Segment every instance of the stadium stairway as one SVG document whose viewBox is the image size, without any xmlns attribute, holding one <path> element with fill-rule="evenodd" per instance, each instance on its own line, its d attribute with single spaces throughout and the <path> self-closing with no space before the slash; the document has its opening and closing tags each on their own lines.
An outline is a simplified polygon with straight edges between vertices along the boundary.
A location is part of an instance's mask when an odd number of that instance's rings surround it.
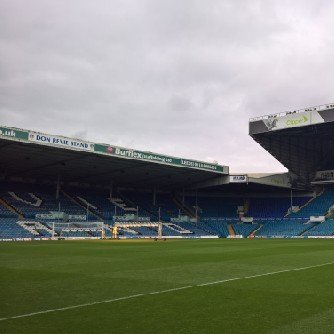
<svg viewBox="0 0 334 334">
<path fill-rule="evenodd" d="M 228 224 L 227 226 L 229 234 L 229 236 L 234 237 L 235 237 L 236 234 L 234 229 L 232 225 L 233 224 Z"/>
<path fill-rule="evenodd" d="M 196 218 L 196 213 L 190 208 L 186 205 L 182 203 L 182 202 L 179 198 L 175 197 L 172 198 L 172 199 L 176 206 L 180 209 L 182 213 L 190 217 L 191 218 Z"/>
<path fill-rule="evenodd" d="M 271 219 L 266 221 L 262 221 L 262 225 L 261 229 L 256 232 L 254 236 L 260 237 L 264 237 L 275 238 L 280 237 L 289 238 L 299 236 L 304 232 L 314 225 L 312 223 L 308 224 L 308 220 L 299 218 L 291 219 L 292 218 L 286 219 Z"/>
<path fill-rule="evenodd" d="M 0 198 L 0 205 L 4 206 L 7 210 L 11 211 L 13 214 L 17 215 L 19 219 L 23 219 L 24 217 L 22 213 L 23 212 L 21 212 L 13 206 L 7 203 L 4 199 Z"/>
<path fill-rule="evenodd" d="M 308 218 L 311 216 L 326 216 L 331 208 L 334 204 L 334 189 L 330 188 L 327 188 L 309 201 L 296 212 L 290 213 L 289 218 Z"/>
<path fill-rule="evenodd" d="M 233 223 L 232 226 L 234 230 L 236 235 L 240 235 L 244 238 L 246 238 L 250 236 L 257 228 L 258 230 L 258 224 L 254 223 L 255 224 L 241 223 Z"/>
<path fill-rule="evenodd" d="M 305 232 L 304 236 L 330 236 L 334 235 L 334 221 L 333 219 L 329 219 L 319 224 L 315 224 L 312 228 Z"/>
<path fill-rule="evenodd" d="M 258 224 L 258 226 L 255 230 L 250 233 L 248 237 L 252 236 L 253 238 L 255 236 L 258 231 L 260 231 L 263 226 L 263 224 Z"/>
<path fill-rule="evenodd" d="M 132 200 L 128 198 L 125 194 L 121 193 L 120 196 L 127 206 L 132 207 L 138 208 L 138 210 L 140 214 L 140 216 L 146 216 L 157 219 L 158 218 L 157 214 L 149 211 L 145 208 L 144 207 L 139 205 Z"/>
<path fill-rule="evenodd" d="M 317 226 L 321 224 L 320 222 L 320 224 L 316 224 L 309 222 L 308 221 L 305 225 L 309 224 L 309 227 L 298 236 L 301 236 L 308 235 L 309 231 L 313 229 Z"/>
<path fill-rule="evenodd" d="M 309 198 L 311 199 L 307 201 L 304 205 L 300 206 L 299 210 L 297 211 L 299 212 L 304 208 L 308 206 L 311 203 L 318 197 L 322 195 L 324 191 L 322 191 L 322 192 L 313 197 Z M 290 207 L 289 209 L 285 215 L 284 217 L 288 218 L 292 213 L 290 211 Z"/>
<path fill-rule="evenodd" d="M 82 208 L 87 211 L 87 206 L 83 205 L 85 204 L 79 201 L 79 200 L 72 196 L 68 193 L 63 190 L 61 190 L 62 194 L 74 203 L 81 207 Z M 92 208 L 88 207 L 88 214 L 90 214 L 94 216 L 99 220 L 97 221 L 103 221 L 103 219 L 98 213 L 93 211 Z M 90 217 L 87 217 L 87 221 L 88 219 Z"/>
</svg>

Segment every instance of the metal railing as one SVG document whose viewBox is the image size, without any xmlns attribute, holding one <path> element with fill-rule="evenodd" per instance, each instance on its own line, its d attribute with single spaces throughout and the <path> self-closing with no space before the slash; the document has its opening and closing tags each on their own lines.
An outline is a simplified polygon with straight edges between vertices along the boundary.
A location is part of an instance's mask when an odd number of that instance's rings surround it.
<svg viewBox="0 0 334 334">
<path fill-rule="evenodd" d="M 298 113 L 314 111 L 319 111 L 331 109 L 334 109 L 334 103 L 329 103 L 331 104 L 319 105 L 321 106 L 310 107 L 302 109 L 291 111 L 282 112 L 274 114 L 267 115 L 256 117 L 251 118 L 250 117 L 249 122 L 259 121 L 260 120 L 272 118 L 281 117 L 293 114 L 298 114 Z"/>
</svg>

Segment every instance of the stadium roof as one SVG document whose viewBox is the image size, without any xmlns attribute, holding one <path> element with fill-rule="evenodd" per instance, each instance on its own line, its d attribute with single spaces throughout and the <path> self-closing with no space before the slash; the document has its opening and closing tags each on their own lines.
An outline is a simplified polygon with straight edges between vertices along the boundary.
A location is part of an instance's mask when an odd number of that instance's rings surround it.
<svg viewBox="0 0 334 334">
<path fill-rule="evenodd" d="M 334 104 L 328 104 L 326 105 L 272 115 L 263 116 L 251 119 L 249 125 L 249 133 L 256 141 L 277 159 L 291 172 L 297 176 L 295 182 L 299 184 L 307 186 L 314 178 L 317 171 L 334 169 Z"/>
<path fill-rule="evenodd" d="M 45 134 L 27 130 L 7 127 L 0 127 L 0 172 L 3 176 L 11 178 L 18 177 L 55 181 L 60 177 L 61 181 L 68 182 L 85 183 L 99 185 L 112 185 L 133 188 L 150 188 L 156 186 L 160 189 L 178 189 L 215 178 L 220 175 L 228 175 L 229 167 L 200 161 L 173 157 L 149 152 L 128 149 L 111 145 L 94 143 L 76 139 Z"/>
</svg>

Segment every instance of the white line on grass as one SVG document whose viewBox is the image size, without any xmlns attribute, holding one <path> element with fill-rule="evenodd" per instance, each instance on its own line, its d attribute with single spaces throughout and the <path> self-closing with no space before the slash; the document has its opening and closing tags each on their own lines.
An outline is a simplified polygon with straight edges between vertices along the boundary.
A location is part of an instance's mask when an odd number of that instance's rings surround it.
<svg viewBox="0 0 334 334">
<path fill-rule="evenodd" d="M 186 289 L 193 287 L 194 286 L 188 285 L 190 286 L 186 286 L 175 288 L 164 290 L 153 292 L 148 293 L 148 295 L 160 294 L 174 291 Z"/>
<path fill-rule="evenodd" d="M 238 277 L 216 281 L 193 285 L 186 286 L 164 290 L 146 293 L 138 294 L 127 296 L 111 299 L 76 305 L 60 308 L 52 309 L 30 313 L 15 316 L 0 318 L 0 321 L 29 317 L 36 315 L 44 314 L 59 311 L 63 311 L 91 306 L 106 303 L 110 303 L 139 297 L 144 296 L 161 294 L 180 290 L 187 289 L 195 287 L 200 287 L 219 284 L 227 282 L 245 279 L 250 279 L 265 276 L 273 275 L 288 272 L 305 270 L 318 267 L 321 267 L 334 264 L 334 261 L 321 264 L 299 268 L 289 269 L 260 274 L 249 276 L 242 277 Z"/>
</svg>

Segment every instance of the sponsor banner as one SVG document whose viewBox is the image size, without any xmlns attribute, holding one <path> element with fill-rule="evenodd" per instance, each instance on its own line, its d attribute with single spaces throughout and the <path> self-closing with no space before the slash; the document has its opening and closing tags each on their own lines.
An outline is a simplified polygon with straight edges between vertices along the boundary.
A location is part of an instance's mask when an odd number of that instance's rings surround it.
<svg viewBox="0 0 334 334">
<path fill-rule="evenodd" d="M 280 174 L 276 174 L 267 176 L 259 177 L 261 178 L 255 177 L 249 177 L 249 181 L 252 182 L 260 184 L 287 188 L 291 188 L 290 176 L 289 173 L 284 173 Z"/>
<path fill-rule="evenodd" d="M 55 216 L 52 214 L 36 214 L 35 217 L 35 219 L 40 219 L 51 220 L 55 219 Z"/>
<path fill-rule="evenodd" d="M 136 218 L 135 214 L 127 214 L 119 216 L 114 216 L 114 221 L 117 222 L 124 222 L 135 221 L 136 219 Z"/>
<path fill-rule="evenodd" d="M 309 125 L 311 124 L 311 113 L 309 112 L 303 112 L 305 113 L 292 114 L 280 117 L 269 117 L 268 119 L 264 119 L 263 121 L 267 127 L 268 131 L 272 131 L 280 129 L 288 128 L 293 127 L 299 127 Z M 318 113 L 314 113 L 321 119 L 319 119 L 319 123 L 324 121 L 323 120 Z"/>
<path fill-rule="evenodd" d="M 24 131 L 13 128 L 4 127 L 0 127 L 0 137 L 6 137 L 19 139 L 24 140 L 28 140 L 29 133 L 27 132 L 29 131 Z"/>
<path fill-rule="evenodd" d="M 85 215 L 80 215 L 76 214 L 78 215 L 68 215 L 68 219 L 71 220 L 85 221 L 87 220 L 87 216 Z"/>
<path fill-rule="evenodd" d="M 170 221 L 174 223 L 184 222 L 188 222 L 190 221 L 190 217 L 186 215 L 182 215 L 180 216 L 171 218 Z"/>
<path fill-rule="evenodd" d="M 3 137 L 14 139 L 16 138 L 22 140 L 32 143 L 36 143 L 51 146 L 83 151 L 92 152 L 141 161 L 147 161 L 174 166 L 191 168 L 225 174 L 228 174 L 228 167 L 217 164 L 188 159 L 184 159 L 150 152 L 129 149 L 103 144 L 97 144 L 86 141 L 60 136 L 46 134 L 33 131 L 26 131 L 14 128 L 4 127 L 0 127 L 0 138 Z"/>
<path fill-rule="evenodd" d="M 268 116 L 259 119 L 250 120 L 249 127 L 249 132 L 251 135 L 254 134 L 273 131 L 283 129 L 299 127 L 328 122 L 334 121 L 334 108 L 328 108 L 325 110 L 314 110 L 310 109 L 307 109 L 303 112 L 288 112 L 284 114 L 280 114 Z"/>
<path fill-rule="evenodd" d="M 230 175 L 229 178 L 229 182 L 232 183 L 247 183 L 248 181 L 247 175 Z"/>
<path fill-rule="evenodd" d="M 316 174 L 315 180 L 320 181 L 329 181 L 334 180 L 334 170 L 327 170 L 323 171 L 317 171 Z"/>
<path fill-rule="evenodd" d="M 114 146 L 110 146 L 101 144 L 95 144 L 94 151 L 97 152 L 125 158 L 147 161 L 186 167 L 195 168 L 199 169 L 206 170 L 223 173 L 227 173 L 228 171 L 227 167 L 221 166 L 220 165 L 192 160 L 172 157 L 155 153 L 135 150 L 127 149 Z"/>
<path fill-rule="evenodd" d="M 67 138 L 65 137 L 48 135 L 40 133 L 34 132 L 29 132 L 29 141 L 53 146 L 68 148 L 73 149 L 87 151 L 94 151 L 94 144 L 87 142 L 75 139 Z"/>
<path fill-rule="evenodd" d="M 326 217 L 324 216 L 310 216 L 310 218 L 309 222 L 316 222 L 321 223 L 325 221 Z"/>
<path fill-rule="evenodd" d="M 86 219 L 86 215 L 67 215 L 66 213 L 62 212 L 54 211 L 49 212 L 51 213 L 36 214 L 35 217 L 36 219 L 51 220 L 66 220 L 70 217 L 85 217 Z M 85 218 L 84 220 L 86 220 Z"/>
<path fill-rule="evenodd" d="M 162 239 L 217 239 L 220 237 L 217 235 L 207 235 L 203 236 L 162 236 Z M 137 235 L 131 236 L 121 236 L 121 235 L 117 237 L 120 239 L 157 239 L 157 237 L 149 236 L 141 236 Z"/>
<path fill-rule="evenodd" d="M 306 238 L 313 239 L 333 239 L 334 237 L 334 236 L 309 236 Z"/>
<path fill-rule="evenodd" d="M 150 222 L 150 217 L 138 217 L 137 221 L 142 222 Z"/>
</svg>

